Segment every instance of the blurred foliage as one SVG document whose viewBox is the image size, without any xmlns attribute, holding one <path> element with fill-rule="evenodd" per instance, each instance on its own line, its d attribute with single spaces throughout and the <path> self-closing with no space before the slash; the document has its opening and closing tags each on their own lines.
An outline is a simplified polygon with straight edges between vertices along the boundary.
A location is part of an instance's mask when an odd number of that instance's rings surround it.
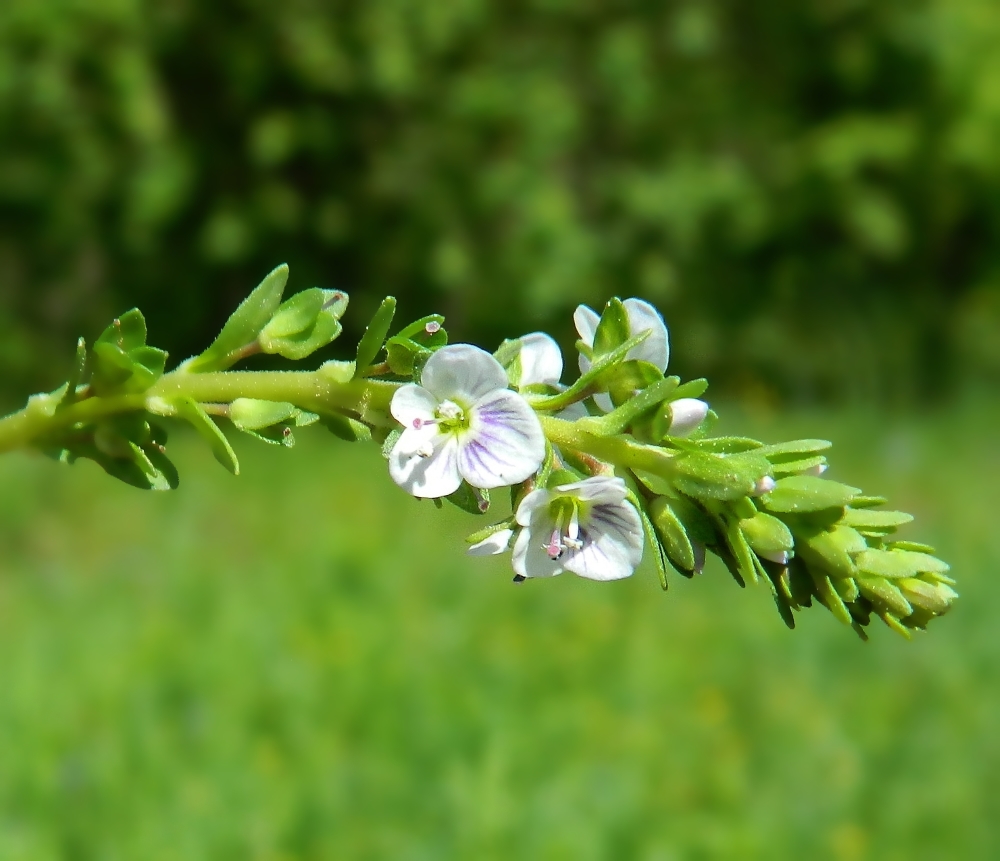
<svg viewBox="0 0 1000 861">
<path fill-rule="evenodd" d="M 441 310 L 455 331 L 490 344 L 558 318 L 557 335 L 568 334 L 567 309 L 614 294 L 646 296 L 663 309 L 672 327 L 681 373 L 697 371 L 753 397 L 925 399 L 950 393 L 959 374 L 1000 375 L 1000 52 L 1000 7 L 989 0 L 783 0 L 759 5 L 732 0 L 492 0 L 369 0 L 365 2 L 138 0 L 6 0 L 0 6 L 0 366 L 8 399 L 60 380 L 51 365 L 69 366 L 76 334 L 96 334 L 108 314 L 138 304 L 176 360 L 202 349 L 248 289 L 281 260 L 292 262 L 295 289 L 316 285 L 352 292 L 355 330 L 386 292 L 399 296 L 406 316 Z"/>
<path fill-rule="evenodd" d="M 220 469 L 193 470 L 176 493 L 137 497 L 87 463 L 68 471 L 21 454 L 0 458 L 0 738 L 0 857 L 7 861 L 174 859 L 723 859 L 995 859 L 1000 841 L 1000 661 L 995 632 L 1000 600 L 995 431 L 1000 415 L 994 405 L 907 423 L 869 412 L 784 416 L 778 427 L 742 419 L 737 426 L 768 438 L 831 432 L 838 440 L 835 477 L 873 487 L 918 512 L 917 526 L 961 571 L 963 600 L 931 633 L 908 642 L 881 628 L 863 645 L 828 615 L 806 614 L 794 634 L 783 627 L 764 584 L 740 590 L 717 561 L 692 583 L 678 577 L 665 595 L 648 560 L 632 579 L 608 585 L 567 576 L 513 586 L 509 558 L 470 559 L 463 555 L 469 516 L 413 500 L 390 483 L 377 449 L 338 447 L 324 432 L 304 433 L 296 449 L 239 446 L 245 474 L 236 480 Z M 179 437 L 181 460 L 198 463 L 204 455 Z M 953 445 L 956 421 L 964 430 L 962 447 Z"/>
</svg>

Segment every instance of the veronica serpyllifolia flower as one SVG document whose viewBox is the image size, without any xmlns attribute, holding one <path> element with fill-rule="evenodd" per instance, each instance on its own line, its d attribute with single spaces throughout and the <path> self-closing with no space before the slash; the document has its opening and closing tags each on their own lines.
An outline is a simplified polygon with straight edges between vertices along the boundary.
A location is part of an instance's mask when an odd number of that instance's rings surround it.
<svg viewBox="0 0 1000 861">
<path fill-rule="evenodd" d="M 518 339 L 520 347 L 515 363 L 507 370 L 512 382 L 519 391 L 524 392 L 530 385 L 561 392 L 565 388 L 560 381 L 563 370 L 563 358 L 558 345 L 552 337 L 542 332 L 533 332 Z M 557 417 L 567 420 L 573 420 L 587 416 L 587 411 L 582 403 L 576 402 L 557 412 Z"/>
<path fill-rule="evenodd" d="M 507 374 L 494 357 L 475 346 L 461 344 L 442 347 L 429 358 L 423 370 L 420 384 L 405 384 L 395 392 L 389 410 L 404 429 L 389 456 L 390 475 L 399 486 L 415 496 L 429 498 L 447 496 L 459 488 L 463 479 L 476 488 L 493 488 L 520 483 L 537 471 L 545 455 L 545 440 L 539 420 L 525 399 L 508 388 Z"/>
<path fill-rule="evenodd" d="M 598 476 L 548 489 L 537 489 L 526 495 L 516 510 L 516 521 L 522 527 L 515 542 L 512 561 L 515 572 L 525 578 L 556 576 L 566 570 L 592 580 L 615 580 L 630 576 L 641 560 L 644 540 L 642 527 L 637 510 L 627 501 L 625 481 L 617 477 Z"/>
<path fill-rule="evenodd" d="M 669 341 L 667 329 L 662 317 L 655 307 L 643 300 L 635 298 L 628 298 L 622 303 L 626 311 L 629 325 L 629 338 L 646 331 L 650 332 L 644 341 L 629 351 L 625 360 L 642 360 L 655 366 L 661 371 L 666 371 L 669 359 Z M 588 346 L 593 347 L 599 322 L 601 317 L 588 306 L 579 305 L 574 314 L 574 322 L 579 336 Z M 579 360 L 581 372 L 585 372 L 590 368 L 591 362 L 586 356 L 581 355 Z"/>
</svg>

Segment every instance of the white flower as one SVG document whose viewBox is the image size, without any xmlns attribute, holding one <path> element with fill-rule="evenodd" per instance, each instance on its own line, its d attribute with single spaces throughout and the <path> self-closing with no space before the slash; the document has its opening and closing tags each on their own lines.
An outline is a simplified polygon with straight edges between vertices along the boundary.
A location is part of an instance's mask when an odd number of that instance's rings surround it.
<svg viewBox="0 0 1000 861">
<path fill-rule="evenodd" d="M 476 488 L 493 488 L 520 483 L 539 469 L 545 454 L 545 439 L 537 416 L 522 396 L 509 390 L 507 376 L 501 365 L 489 353 L 470 345 L 460 344 L 443 347 L 429 358 L 423 370 L 420 385 L 408 384 L 395 391 L 389 411 L 405 428 L 389 456 L 390 475 L 399 486 L 415 496 L 429 498 L 447 496 L 459 488 L 463 479 Z"/>
<path fill-rule="evenodd" d="M 708 404 L 700 399 L 690 398 L 681 398 L 670 403 L 671 419 L 669 434 L 676 437 L 683 437 L 688 435 L 701 425 L 708 413 Z"/>
<path fill-rule="evenodd" d="M 773 477 L 766 475 L 757 480 L 754 488 L 751 492 L 750 496 L 760 496 L 769 493 L 775 489 L 776 483 Z"/>
<path fill-rule="evenodd" d="M 561 390 L 565 388 L 560 381 L 563 370 L 563 358 L 558 345 L 554 339 L 542 332 L 534 332 L 519 338 L 520 349 L 516 360 L 510 369 L 512 380 L 518 390 L 522 392 L 529 386 L 543 386 Z M 589 415 L 582 403 L 577 402 L 570 405 L 557 413 L 557 417 L 571 421 Z"/>
<path fill-rule="evenodd" d="M 650 333 L 644 341 L 629 351 L 625 360 L 642 360 L 654 365 L 661 371 L 666 371 L 669 358 L 669 340 L 665 323 L 656 308 L 646 301 L 630 297 L 622 302 L 627 313 L 629 328 L 629 338 L 646 331 Z M 600 316 L 588 306 L 579 305 L 574 314 L 574 322 L 579 336 L 588 346 L 593 347 Z M 580 359 L 580 370 L 585 373 L 591 365 L 591 361 L 581 354 Z"/>
<path fill-rule="evenodd" d="M 512 561 L 515 572 L 524 578 L 556 576 L 566 570 L 592 580 L 614 580 L 631 576 L 642 557 L 644 538 L 638 513 L 626 499 L 626 487 L 622 478 L 600 476 L 558 486 L 553 490 L 535 489 L 523 499 L 516 512 L 516 521 L 522 528 L 515 542 Z"/>
<path fill-rule="evenodd" d="M 761 558 L 775 563 L 779 565 L 787 565 L 790 557 L 788 551 L 771 551 L 769 552 L 758 552 L 757 555 Z"/>
</svg>

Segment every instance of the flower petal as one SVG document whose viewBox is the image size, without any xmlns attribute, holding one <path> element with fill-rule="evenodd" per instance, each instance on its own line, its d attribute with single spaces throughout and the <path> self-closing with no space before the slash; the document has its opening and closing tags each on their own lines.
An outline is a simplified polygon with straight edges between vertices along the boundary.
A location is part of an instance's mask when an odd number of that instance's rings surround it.
<svg viewBox="0 0 1000 861">
<path fill-rule="evenodd" d="M 556 491 L 574 496 L 582 501 L 605 503 L 620 503 L 625 499 L 627 490 L 624 480 L 616 476 L 593 476 L 579 481 L 557 486 Z"/>
<path fill-rule="evenodd" d="M 492 488 L 516 484 L 528 478 L 540 467 L 545 455 L 545 438 L 536 414 L 521 396 L 508 390 L 493 391 L 468 410 L 469 428 L 461 434 L 458 456 L 458 467 L 461 474 L 473 487 Z"/>
<path fill-rule="evenodd" d="M 598 503 L 589 511 L 586 523 L 581 529 L 582 548 L 571 552 L 562 562 L 565 569 L 588 579 L 606 581 L 626 578 L 632 574 L 642 558 L 644 540 L 641 522 L 635 509 L 628 503 Z"/>
<path fill-rule="evenodd" d="M 507 528 L 493 533 L 486 538 L 470 546 L 467 550 L 467 554 L 477 556 L 496 555 L 505 552 L 509 549 L 510 541 L 514 534 L 514 530 Z"/>
<path fill-rule="evenodd" d="M 429 358 L 421 374 L 421 386 L 433 394 L 439 401 L 454 400 L 464 408 L 493 391 L 507 389 L 509 385 L 506 372 L 494 357 L 480 348 L 466 344 L 457 344 L 440 348 Z"/>
<path fill-rule="evenodd" d="M 410 428 L 404 431 L 389 456 L 389 466 L 390 474 L 395 483 L 412 495 L 422 498 L 433 498 L 446 496 L 456 491 L 462 482 L 458 467 L 458 438 L 453 434 L 434 433 L 430 438 L 426 432 Z M 416 452 L 429 444 L 431 451 L 428 456 L 422 456 Z"/>
<path fill-rule="evenodd" d="M 706 418 L 708 411 L 708 404 L 700 399 L 690 398 L 682 398 L 670 403 L 671 421 L 668 433 L 673 436 L 683 437 L 688 435 L 698 428 Z"/>
<path fill-rule="evenodd" d="M 522 526 L 527 526 L 531 523 L 532 517 L 535 511 L 544 507 L 550 500 L 552 496 L 551 492 L 543 488 L 538 488 L 527 494 L 522 500 L 517 509 L 515 516 L 516 522 Z"/>
<path fill-rule="evenodd" d="M 543 530 L 527 528 L 521 530 L 516 540 L 512 554 L 512 563 L 516 574 L 526 578 L 536 578 L 556 576 L 564 571 L 563 560 L 550 558 L 544 547 L 545 541 L 549 536 L 542 537 Z M 536 518 L 536 525 L 542 525 L 538 522 L 545 518 Z"/>
<path fill-rule="evenodd" d="M 634 298 L 624 300 L 623 304 L 628 314 L 630 337 L 647 330 L 651 333 L 643 342 L 628 353 L 627 359 L 637 359 L 646 361 L 654 365 L 662 371 L 666 370 L 669 359 L 669 342 L 668 333 L 662 317 L 656 308 L 646 301 Z"/>
<path fill-rule="evenodd" d="M 600 320 L 600 316 L 588 306 L 579 305 L 574 313 L 574 323 L 581 340 L 583 340 L 587 345 L 592 347 L 595 341 L 596 333 Z"/>
<path fill-rule="evenodd" d="M 558 345 L 553 338 L 541 331 L 522 336 L 520 354 L 521 374 L 518 388 L 534 384 L 558 385 L 563 369 L 563 359 Z"/>
<path fill-rule="evenodd" d="M 600 321 L 600 316 L 588 306 L 579 305 L 574 313 L 574 323 L 581 340 L 591 348 L 594 344 L 597 328 Z M 581 353 L 578 357 L 579 366 L 581 373 L 585 373 L 591 368 L 592 361 Z"/>
<path fill-rule="evenodd" d="M 408 384 L 397 389 L 392 398 L 390 409 L 391 413 L 396 420 L 406 428 L 414 428 L 414 420 L 426 421 L 433 420 L 438 401 L 428 390 L 415 384 Z"/>
</svg>

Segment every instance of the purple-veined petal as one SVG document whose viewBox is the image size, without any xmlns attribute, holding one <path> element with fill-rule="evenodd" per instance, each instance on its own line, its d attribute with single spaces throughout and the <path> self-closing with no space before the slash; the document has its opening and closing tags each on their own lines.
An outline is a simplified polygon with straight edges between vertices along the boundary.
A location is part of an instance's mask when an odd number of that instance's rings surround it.
<svg viewBox="0 0 1000 861">
<path fill-rule="evenodd" d="M 648 330 L 649 334 L 644 341 L 628 353 L 627 359 L 637 359 L 646 361 L 654 365 L 662 371 L 666 370 L 669 359 L 669 341 L 667 329 L 661 315 L 653 305 L 641 299 L 631 298 L 625 300 L 623 304 L 627 312 L 631 337 Z"/>
<path fill-rule="evenodd" d="M 390 406 L 391 415 L 406 428 L 413 428 L 415 420 L 420 422 L 432 420 L 439 401 L 428 390 L 415 384 L 408 384 L 400 387 L 393 395 Z"/>
<path fill-rule="evenodd" d="M 565 569 L 588 579 L 606 581 L 626 578 L 632 574 L 642 558 L 644 539 L 641 522 L 637 513 L 629 503 L 599 503 L 592 507 L 581 530 L 582 547 L 569 553 L 562 562 Z"/>
<path fill-rule="evenodd" d="M 423 432 L 411 428 L 403 432 L 390 454 L 389 459 L 390 474 L 395 483 L 412 495 L 421 498 L 434 498 L 446 496 L 456 491 L 462 482 L 458 467 L 458 440 L 456 435 L 436 433 L 423 444 L 430 447 L 430 453 L 423 457 L 414 446 L 421 436 L 428 438 Z"/>
<path fill-rule="evenodd" d="M 524 497 L 519 505 L 515 514 L 516 522 L 521 526 L 529 526 L 532 521 L 532 517 L 537 510 L 542 509 L 548 504 L 552 497 L 551 492 L 543 488 L 537 488 L 529 493 Z"/>
<path fill-rule="evenodd" d="M 557 385 L 562 375 L 563 363 L 561 352 L 555 340 L 545 333 L 535 332 L 522 337 L 520 355 L 521 374 L 518 386 L 520 388 L 534 384 Z"/>
<path fill-rule="evenodd" d="M 561 493 L 571 495 L 583 501 L 599 503 L 621 503 L 625 498 L 627 489 L 624 480 L 616 476 L 593 476 L 579 481 L 557 486 L 556 490 Z"/>
<path fill-rule="evenodd" d="M 457 344 L 440 348 L 429 358 L 421 374 L 421 386 L 433 394 L 439 401 L 454 400 L 464 408 L 495 390 L 506 390 L 509 385 L 505 370 L 494 357 L 480 348 L 466 344 Z"/>
<path fill-rule="evenodd" d="M 544 533 L 545 518 L 536 518 L 535 522 L 539 528 L 528 528 L 522 529 L 516 540 L 512 554 L 512 563 L 515 573 L 526 578 L 553 577 L 563 572 L 562 559 L 551 559 L 544 546 L 549 536 Z"/>
<path fill-rule="evenodd" d="M 493 392 L 475 403 L 467 412 L 469 427 L 461 433 L 458 455 L 458 467 L 461 474 L 472 486 L 487 489 L 515 484 L 525 480 L 539 469 L 545 454 L 545 438 L 536 414 L 521 396 L 508 389 Z"/>
<path fill-rule="evenodd" d="M 513 529 L 503 529 L 493 533 L 486 538 L 470 546 L 467 550 L 467 554 L 477 556 L 496 555 L 505 552 L 509 549 L 510 541 L 514 534 Z"/>
</svg>

